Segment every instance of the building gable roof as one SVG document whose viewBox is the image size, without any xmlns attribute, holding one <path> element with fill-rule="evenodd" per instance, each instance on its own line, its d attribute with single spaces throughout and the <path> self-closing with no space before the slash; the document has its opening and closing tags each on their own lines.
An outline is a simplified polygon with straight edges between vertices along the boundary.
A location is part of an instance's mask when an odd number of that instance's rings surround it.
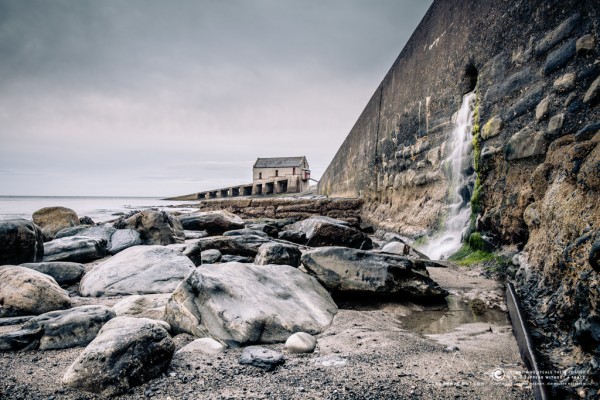
<svg viewBox="0 0 600 400">
<path fill-rule="evenodd" d="M 305 158 L 303 155 L 299 157 L 288 157 L 266 158 L 258 158 L 253 167 L 254 168 L 261 168 L 292 167 L 300 167 Z"/>
</svg>

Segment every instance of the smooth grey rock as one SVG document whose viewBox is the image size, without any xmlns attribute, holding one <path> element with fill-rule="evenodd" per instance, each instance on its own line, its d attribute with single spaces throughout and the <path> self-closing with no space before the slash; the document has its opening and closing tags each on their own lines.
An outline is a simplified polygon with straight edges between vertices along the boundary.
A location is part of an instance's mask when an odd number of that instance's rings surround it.
<svg viewBox="0 0 600 400">
<path fill-rule="evenodd" d="M 553 52 L 549 54 L 544 65 L 543 70 L 544 75 L 548 75 L 556 70 L 565 66 L 576 53 L 576 39 L 570 39 L 564 44 Z"/>
<path fill-rule="evenodd" d="M 538 43 L 535 47 L 535 54 L 540 55 L 546 52 L 561 41 L 570 35 L 574 28 L 578 25 L 580 16 L 576 13 L 568 18 L 559 25 L 553 30 L 547 33 Z"/>
<path fill-rule="evenodd" d="M 541 120 L 548 115 L 549 108 L 550 98 L 547 96 L 537 105 L 535 115 L 537 121 Z"/>
<path fill-rule="evenodd" d="M 328 292 L 312 277 L 290 266 L 270 265 L 259 266 L 251 264 L 227 263 L 218 265 L 204 265 L 197 268 L 177 287 L 167 305 L 164 319 L 173 327 L 175 332 L 185 332 L 200 337 L 210 336 L 233 347 L 251 343 L 266 343 L 283 342 L 293 333 L 300 331 L 317 334 L 330 324 L 337 311 L 337 307 Z"/>
<path fill-rule="evenodd" d="M 292 335 L 286 340 L 285 344 L 285 348 L 288 352 L 293 353 L 309 353 L 313 352 L 316 346 L 317 342 L 316 338 L 309 334 L 304 332 L 297 332 Z"/>
<path fill-rule="evenodd" d="M 499 81 L 499 83 L 490 87 L 486 92 L 484 96 L 484 101 L 494 103 L 511 96 L 515 93 L 521 90 L 535 80 L 535 74 L 530 67 L 526 67 Z"/>
<path fill-rule="evenodd" d="M 599 97 L 598 96 L 598 95 L 600 91 L 600 74 L 592 83 L 586 92 L 584 96 L 584 101 L 583 99 L 584 104 L 587 104 L 592 102 Z"/>
<path fill-rule="evenodd" d="M 218 211 L 214 211 L 193 213 L 179 216 L 179 219 L 184 229 L 196 231 L 206 231 L 210 235 L 222 235 L 224 232 L 244 228 L 244 221 L 239 217 L 227 211 L 220 210 Z"/>
<path fill-rule="evenodd" d="M 115 317 L 115 314 L 110 307 L 99 305 L 87 305 L 66 310 L 54 311 L 43 314 L 33 318 L 22 326 L 22 330 L 35 332 L 42 331 L 39 340 L 39 350 L 71 348 L 71 347 L 84 346 L 93 340 L 100 329 L 106 322 Z"/>
<path fill-rule="evenodd" d="M 315 277 L 323 286 L 335 294 L 344 295 L 359 295 L 372 296 L 402 300 L 416 300 L 435 301 L 443 299 L 448 293 L 430 278 L 423 261 L 400 256 L 340 247 L 328 247 L 305 252 L 302 257 L 302 263 L 308 274 Z"/>
<path fill-rule="evenodd" d="M 140 295 L 134 295 L 128 296 L 114 305 L 113 308 L 117 316 L 123 316 L 125 315 L 158 319 L 162 318 L 165 306 L 170 297 L 170 293 L 166 293 L 162 294 Z"/>
<path fill-rule="evenodd" d="M 260 230 L 257 230 L 246 228 L 243 229 L 239 229 L 228 231 L 223 233 L 223 236 L 233 236 L 250 235 L 254 235 L 266 238 L 270 237 L 266 233 Z"/>
<path fill-rule="evenodd" d="M 42 334 L 41 329 L 35 330 L 27 330 L 21 329 L 19 330 L 0 334 L 0 352 L 16 351 L 21 350 L 34 350 L 38 348 L 39 344 L 39 340 Z"/>
<path fill-rule="evenodd" d="M 595 39 L 594 35 L 590 34 L 586 34 L 578 39 L 576 43 L 576 52 L 579 53 L 585 53 L 593 51 L 595 47 Z"/>
<path fill-rule="evenodd" d="M 211 355 L 219 354 L 224 352 L 225 348 L 222 344 L 215 340 L 211 338 L 201 338 L 195 340 L 178 350 L 175 354 L 195 354 L 199 353 Z"/>
<path fill-rule="evenodd" d="M 505 113 L 501 119 L 506 122 L 511 121 L 526 113 L 536 107 L 536 106 L 542 99 L 544 91 L 544 82 L 538 84 L 533 87 L 525 94 L 514 103 Z"/>
<path fill-rule="evenodd" d="M 286 230 L 294 230 L 302 232 L 306 235 L 307 239 L 306 245 L 313 247 L 328 246 L 342 246 L 355 248 L 368 249 L 372 248 L 372 241 L 367 235 L 356 229 L 348 226 L 346 222 L 326 217 L 319 216 L 309 218 L 286 227 Z"/>
<path fill-rule="evenodd" d="M 126 219 L 117 221 L 113 226 L 118 229 L 130 228 L 139 232 L 143 244 L 148 245 L 165 245 L 177 243 L 184 243 L 185 239 L 185 235 L 182 226 L 178 219 L 169 213 L 163 211 L 149 210 L 144 210 L 133 215 Z"/>
<path fill-rule="evenodd" d="M 215 249 L 210 249 L 201 252 L 201 264 L 211 264 L 216 263 L 220 260 L 222 255 L 220 251 Z"/>
<path fill-rule="evenodd" d="M 298 231 L 287 231 L 285 230 L 278 233 L 278 238 L 281 240 L 289 241 L 290 242 L 303 245 L 306 244 L 307 240 L 306 235 L 304 232 Z"/>
<path fill-rule="evenodd" d="M 481 136 L 483 140 L 486 140 L 493 137 L 498 136 L 502 128 L 502 121 L 500 117 L 495 116 L 488 120 L 488 121 L 483 127 L 481 131 Z"/>
<path fill-rule="evenodd" d="M 39 263 L 29 263 L 21 264 L 22 267 L 29 268 L 50 276 L 54 278 L 59 285 L 70 285 L 79 282 L 85 271 L 85 270 L 82 264 L 70 262 L 43 262 Z"/>
<path fill-rule="evenodd" d="M 77 236 L 87 237 L 103 241 L 106 243 L 106 247 L 107 249 L 111 247 L 111 238 L 117 231 L 115 228 L 107 224 L 105 225 L 91 226 L 79 232 Z"/>
<path fill-rule="evenodd" d="M 6 326 L 22 324 L 34 317 L 32 316 L 20 316 L 16 317 L 12 317 L 0 318 L 0 326 Z"/>
<path fill-rule="evenodd" d="M 238 362 L 243 365 L 250 365 L 270 371 L 283 364 L 285 361 L 284 355 L 282 353 L 259 346 L 250 346 L 245 348 Z"/>
<path fill-rule="evenodd" d="M 587 125 L 578 131 L 575 135 L 576 140 L 580 142 L 582 141 L 586 141 L 592 139 L 596 134 L 600 132 L 600 122 L 595 122 Z"/>
<path fill-rule="evenodd" d="M 81 225 L 95 225 L 95 223 L 90 217 L 86 216 L 78 218 Z"/>
<path fill-rule="evenodd" d="M 8 265 L 19 264 L 29 262 L 37 262 L 42 260 L 44 252 L 43 234 L 39 227 L 32 222 L 24 219 L 9 219 L 11 220 L 0 221 L 0 265 Z"/>
<path fill-rule="evenodd" d="M 68 294 L 65 290 L 61 289 L 54 279 L 49 276 L 25 267 L 15 266 L 0 266 L 0 298 L 2 301 L 0 304 L 0 317 L 12 317 L 24 315 L 38 315 L 50 311 L 69 308 L 71 304 Z"/>
<path fill-rule="evenodd" d="M 190 259 L 177 251 L 160 246 L 136 246 L 127 249 L 98 265 L 86 274 L 81 281 L 79 291 L 82 296 L 107 296 L 140 294 L 171 293 L 177 286 L 195 267 Z"/>
<path fill-rule="evenodd" d="M 54 239 L 56 239 L 73 236 L 77 236 L 79 232 L 83 231 L 90 227 L 89 225 L 77 225 L 79 226 L 74 226 L 65 228 L 58 231 L 54 237 Z"/>
<path fill-rule="evenodd" d="M 556 79 L 553 84 L 554 90 L 560 93 L 566 92 L 570 90 L 575 86 L 576 76 L 576 72 L 570 72 L 572 73 L 567 73 Z"/>
<path fill-rule="evenodd" d="M 45 251 L 43 259 L 44 262 L 55 261 L 69 261 L 83 263 L 89 262 L 101 258 L 105 255 L 106 242 L 103 240 L 80 236 L 73 236 L 56 239 L 45 243 Z"/>
<path fill-rule="evenodd" d="M 241 263 L 253 263 L 254 259 L 254 257 L 241 256 L 233 255 L 229 255 L 225 254 L 227 255 L 222 255 L 220 262 L 221 263 L 228 263 L 232 262 Z"/>
<path fill-rule="evenodd" d="M 104 396 L 111 396 L 119 394 L 159 376 L 167 369 L 175 350 L 175 345 L 164 325 L 157 321 L 144 318 L 116 317 L 105 324 L 96 337 L 83 351 L 65 373 L 62 382 L 65 386 L 91 392 L 100 393 Z"/>
<path fill-rule="evenodd" d="M 254 230 L 257 230 L 265 233 L 269 236 L 275 238 L 277 238 L 278 234 L 280 230 L 277 226 L 265 223 L 252 223 L 250 224 L 246 224 L 246 228 Z"/>
<path fill-rule="evenodd" d="M 546 143 L 543 134 L 539 132 L 535 132 L 528 128 L 524 128 L 512 136 L 507 145 L 505 154 L 507 160 L 515 160 L 542 154 L 544 154 L 546 150 Z"/>
<path fill-rule="evenodd" d="M 270 239 L 254 235 L 244 235 L 240 236 L 223 236 L 211 237 L 200 239 L 198 243 L 203 251 L 211 249 L 219 250 L 224 255 L 231 255 L 249 257 L 255 257 L 258 251 L 258 249 L 262 244 L 271 242 Z"/>
<path fill-rule="evenodd" d="M 195 266 L 201 265 L 202 263 L 202 248 L 199 243 L 191 243 L 193 244 L 188 244 L 184 250 L 183 250 L 182 254 L 186 256 L 193 262 Z"/>
<path fill-rule="evenodd" d="M 198 231 L 184 230 L 185 237 L 186 241 L 188 239 L 198 239 L 203 238 L 208 236 L 208 233 L 205 231 Z"/>
<path fill-rule="evenodd" d="M 301 251 L 296 247 L 297 246 L 279 243 L 265 243 L 259 247 L 257 255 L 254 262 L 258 265 L 274 264 L 277 265 L 289 265 L 297 268 L 300 264 Z"/>
<path fill-rule="evenodd" d="M 120 229 L 113 233 L 111 237 L 111 242 L 107 249 L 110 254 L 115 254 L 130 247 L 141 245 L 142 241 L 139 232 L 133 229 L 127 228 L 125 229 Z"/>
<path fill-rule="evenodd" d="M 564 124 L 565 116 L 564 112 L 551 117 L 548 123 L 547 132 L 548 137 L 550 138 L 554 138 L 558 136 Z"/>
<path fill-rule="evenodd" d="M 62 229 L 79 225 L 79 219 L 74 210 L 63 207 L 47 207 L 36 211 L 32 215 L 33 222 L 40 227 L 44 237 L 44 241 L 49 241 L 53 239 L 57 232 L 58 232 Z"/>
</svg>

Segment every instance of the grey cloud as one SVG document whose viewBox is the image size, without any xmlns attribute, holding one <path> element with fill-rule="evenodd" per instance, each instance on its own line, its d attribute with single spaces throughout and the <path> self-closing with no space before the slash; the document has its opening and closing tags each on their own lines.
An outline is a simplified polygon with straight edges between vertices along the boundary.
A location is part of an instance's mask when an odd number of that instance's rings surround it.
<svg viewBox="0 0 600 400">
<path fill-rule="evenodd" d="M 306 154 L 317 178 L 322 173 L 376 87 L 430 4 L 422 1 L 297 0 L 164 1 L 152 0 L 0 0 L 0 168 L 56 175 L 54 191 L 48 182 L 25 178 L 19 182 L 0 177 L 0 194 L 89 194 L 69 188 L 69 193 L 61 192 L 60 175 L 71 181 L 75 170 L 80 189 L 103 187 L 111 190 L 100 194 L 139 195 L 166 195 L 203 190 L 221 182 L 246 182 L 255 157 Z M 160 184 L 153 187 L 145 177 L 156 176 Z"/>
</svg>

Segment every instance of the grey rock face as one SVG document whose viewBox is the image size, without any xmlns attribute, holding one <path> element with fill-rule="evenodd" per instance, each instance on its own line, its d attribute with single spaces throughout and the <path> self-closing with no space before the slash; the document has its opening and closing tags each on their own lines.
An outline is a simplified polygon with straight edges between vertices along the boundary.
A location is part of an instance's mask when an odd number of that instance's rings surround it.
<svg viewBox="0 0 600 400">
<path fill-rule="evenodd" d="M 535 47 L 535 53 L 539 55 L 546 52 L 565 38 L 570 34 L 577 25 L 579 23 L 580 15 L 576 13 L 564 21 L 558 26 L 556 28 L 549 32 L 539 41 Z"/>
<path fill-rule="evenodd" d="M 29 263 L 21 264 L 22 267 L 29 268 L 50 276 L 54 278 L 59 285 L 69 285 L 78 282 L 84 274 L 84 266 L 78 263 L 68 262 L 43 262 L 39 263 Z"/>
<path fill-rule="evenodd" d="M 429 260 L 428 256 L 416 250 L 409 245 L 402 242 L 392 241 L 383 246 L 380 251 L 385 253 L 389 253 L 399 255 L 401 255 L 424 260 Z"/>
<path fill-rule="evenodd" d="M 197 267 L 177 288 L 166 306 L 165 319 L 176 332 L 185 332 L 200 337 L 210 336 L 221 342 L 235 346 L 251 343 L 264 343 L 283 342 L 293 333 L 300 331 L 316 334 L 330 324 L 337 311 L 337 307 L 328 292 L 313 278 L 290 266 L 275 266 L 271 265 L 259 266 L 251 264 L 229 263 L 217 266 L 211 265 Z"/>
<path fill-rule="evenodd" d="M 82 230 L 78 232 L 76 236 L 81 236 L 99 240 L 106 243 L 106 250 L 111 246 L 111 239 L 113 235 L 117 230 L 109 225 L 101 225 L 97 226 L 92 226 Z"/>
<path fill-rule="evenodd" d="M 264 369 L 268 371 L 272 370 L 285 362 L 284 355 L 276 351 L 257 346 L 250 346 L 245 348 L 238 362 L 243 365 L 250 365 Z"/>
<path fill-rule="evenodd" d="M 41 261 L 44 253 L 43 237 L 40 228 L 32 222 L 24 219 L 11 219 L 13 220 L 0 221 L 0 265 L 9 265 Z"/>
<path fill-rule="evenodd" d="M 201 263 L 204 264 L 212 264 L 218 262 L 221 258 L 222 255 L 220 251 L 215 249 L 210 249 L 208 250 L 202 251 L 201 256 Z"/>
<path fill-rule="evenodd" d="M 302 231 L 306 236 L 307 240 L 306 245 L 313 247 L 328 246 L 340 246 L 365 249 L 372 249 L 372 242 L 370 238 L 359 230 L 348 226 L 346 222 L 325 217 L 318 216 L 309 218 L 291 225 L 285 229 L 290 230 Z"/>
<path fill-rule="evenodd" d="M 184 229 L 196 231 L 205 231 L 210 235 L 220 235 L 227 231 L 245 228 L 243 220 L 234 214 L 223 210 L 217 211 L 202 212 L 179 216 L 179 219 Z"/>
<path fill-rule="evenodd" d="M 301 251 L 296 246 L 279 243 L 265 243 L 259 247 L 257 255 L 255 259 L 255 264 L 260 265 L 272 264 L 279 265 L 289 265 L 297 268 L 300 264 Z"/>
<path fill-rule="evenodd" d="M 52 261 L 68 261 L 84 263 L 103 257 L 105 254 L 106 243 L 104 240 L 94 239 L 88 237 L 74 236 L 55 239 L 45 244 L 45 252 L 43 261 L 47 262 Z"/>
<path fill-rule="evenodd" d="M 191 239 L 198 239 L 203 238 L 208 236 L 208 233 L 205 231 L 196 231 L 184 230 L 185 238 L 186 240 Z"/>
<path fill-rule="evenodd" d="M 246 225 L 246 228 L 254 230 L 262 231 L 271 237 L 277 238 L 279 232 L 279 228 L 277 226 L 265 223 L 252 223 Z"/>
<path fill-rule="evenodd" d="M 164 325 L 157 321 L 143 318 L 117 317 L 105 324 L 96 337 L 85 349 L 68 369 L 61 382 L 66 386 L 110 396 L 122 393 L 133 387 L 141 384 L 159 376 L 168 366 L 175 350 L 175 346 Z"/>
<path fill-rule="evenodd" d="M 298 231 L 288 231 L 284 230 L 284 231 L 279 232 L 278 237 L 279 239 L 288 241 L 294 243 L 303 245 L 306 244 L 307 240 L 306 235 L 304 232 Z"/>
<path fill-rule="evenodd" d="M 44 237 L 44 241 L 51 241 L 59 231 L 65 228 L 79 225 L 79 219 L 76 213 L 71 209 L 63 207 L 46 207 L 34 212 L 32 216 L 33 222 L 40 227 Z"/>
<path fill-rule="evenodd" d="M 178 219 L 168 213 L 163 211 L 147 210 L 137 213 L 122 221 L 118 221 L 114 226 L 119 229 L 129 228 L 134 229 L 139 232 L 143 244 L 150 245 L 165 245 L 177 243 L 184 243 L 185 237 L 182 226 Z"/>
<path fill-rule="evenodd" d="M 48 312 L 33 318 L 22 326 L 22 331 L 39 332 L 39 349 L 43 350 L 68 348 L 86 345 L 93 340 L 100 329 L 106 322 L 115 317 L 115 313 L 111 308 L 100 305 L 88 305 L 65 310 Z"/>
<path fill-rule="evenodd" d="M 258 249 L 262 244 L 271 242 L 271 240 L 266 238 L 254 235 L 243 235 L 239 236 L 220 236 L 201 239 L 198 243 L 203 251 L 211 249 L 219 250 L 224 255 L 232 255 L 250 257 L 255 257 L 258 251 Z"/>
<path fill-rule="evenodd" d="M 564 67 L 575 54 L 576 52 L 576 39 L 571 39 L 548 55 L 543 71 L 545 75 L 548 75 L 559 68 Z"/>
<path fill-rule="evenodd" d="M 107 249 L 110 254 L 115 254 L 127 248 L 142 244 L 139 232 L 133 229 L 120 229 L 113 233 L 111 237 L 111 242 Z"/>
<path fill-rule="evenodd" d="M 125 250 L 97 266 L 85 275 L 81 281 L 79 290 L 82 296 L 105 296 L 139 294 L 171 293 L 177 286 L 195 267 L 190 259 L 177 251 L 160 246 L 135 246 Z"/>
<path fill-rule="evenodd" d="M 77 236 L 79 232 L 83 231 L 90 227 L 89 225 L 77 225 L 79 226 L 74 226 L 62 229 L 56 233 L 54 239 L 56 239 L 73 236 Z"/>
<path fill-rule="evenodd" d="M 16 266 L 0 266 L 0 299 L 2 299 L 0 306 L 0 317 L 10 317 L 24 315 L 38 315 L 46 312 L 68 308 L 71 306 L 71 302 L 66 291 L 60 288 L 54 279 L 49 276 L 27 268 Z"/>
<path fill-rule="evenodd" d="M 344 295 L 367 295 L 402 300 L 408 299 L 419 300 L 442 300 L 448 293 L 429 277 L 423 262 L 405 257 L 339 247 L 331 247 L 312 250 L 304 253 L 302 257 L 302 263 L 310 275 L 315 276 L 324 287 L 337 294 Z"/>
</svg>

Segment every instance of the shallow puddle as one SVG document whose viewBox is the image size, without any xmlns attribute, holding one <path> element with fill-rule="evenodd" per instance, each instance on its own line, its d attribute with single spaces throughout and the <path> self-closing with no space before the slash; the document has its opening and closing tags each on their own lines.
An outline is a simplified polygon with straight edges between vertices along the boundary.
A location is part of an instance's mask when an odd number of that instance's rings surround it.
<svg viewBox="0 0 600 400">
<path fill-rule="evenodd" d="M 398 318 L 401 323 L 403 329 L 421 334 L 437 334 L 449 332 L 460 325 L 477 322 L 492 323 L 502 325 L 510 324 L 506 313 L 496 309 L 490 309 L 479 299 L 471 300 L 457 296 L 451 295 L 446 297 L 447 304 L 432 306 L 428 306 L 422 311 L 415 311 L 407 316 Z"/>
</svg>

